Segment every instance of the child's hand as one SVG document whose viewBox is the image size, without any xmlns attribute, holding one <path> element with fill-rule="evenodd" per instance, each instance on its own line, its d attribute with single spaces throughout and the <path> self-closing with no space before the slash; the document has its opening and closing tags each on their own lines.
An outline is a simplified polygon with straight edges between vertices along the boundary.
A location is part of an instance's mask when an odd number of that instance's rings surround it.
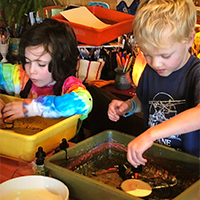
<svg viewBox="0 0 200 200">
<path fill-rule="evenodd" d="M 128 144 L 127 156 L 127 160 L 136 168 L 140 165 L 146 165 L 144 164 L 148 161 L 142 157 L 144 156 L 142 156 L 145 151 L 153 145 L 153 141 L 149 135 L 148 131 L 145 132 L 137 137 Z"/>
<path fill-rule="evenodd" d="M 1 98 L 0 100 L 0 128 L 5 128 L 6 126 L 4 122 L 3 121 L 3 116 L 2 115 L 3 109 L 5 105 L 5 104 Z"/>
<path fill-rule="evenodd" d="M 20 118 L 24 117 L 23 108 L 23 101 L 12 101 L 14 102 L 7 103 L 3 109 L 3 118 L 5 122 L 7 122 Z"/>
<path fill-rule="evenodd" d="M 119 100 L 113 100 L 109 105 L 108 111 L 108 115 L 109 119 L 116 122 L 117 121 L 121 118 L 119 117 L 125 114 L 128 113 L 131 108 L 132 105 L 130 101 L 126 101 L 126 102 Z"/>
</svg>

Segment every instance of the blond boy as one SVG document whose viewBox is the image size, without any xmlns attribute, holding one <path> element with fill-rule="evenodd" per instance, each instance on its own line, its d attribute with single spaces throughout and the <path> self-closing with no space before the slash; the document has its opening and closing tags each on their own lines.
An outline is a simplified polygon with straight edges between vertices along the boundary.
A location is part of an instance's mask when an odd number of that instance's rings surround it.
<svg viewBox="0 0 200 200">
<path fill-rule="evenodd" d="M 127 116 L 136 112 L 143 111 L 144 119 L 144 124 L 147 130 L 129 143 L 128 148 L 127 159 L 132 165 L 136 167 L 141 164 L 144 165 L 148 161 L 141 155 L 156 141 L 160 143 L 176 149 L 199 157 L 200 153 L 199 147 L 200 123 L 200 60 L 189 53 L 189 49 L 193 43 L 195 35 L 196 13 L 194 4 L 192 0 L 141 0 L 133 24 L 134 37 L 141 50 L 146 58 L 147 64 L 142 74 L 136 91 L 137 95 L 125 102 L 116 100 L 112 101 L 109 106 L 108 113 L 110 120 L 114 121 L 118 121 L 122 115 Z"/>
</svg>

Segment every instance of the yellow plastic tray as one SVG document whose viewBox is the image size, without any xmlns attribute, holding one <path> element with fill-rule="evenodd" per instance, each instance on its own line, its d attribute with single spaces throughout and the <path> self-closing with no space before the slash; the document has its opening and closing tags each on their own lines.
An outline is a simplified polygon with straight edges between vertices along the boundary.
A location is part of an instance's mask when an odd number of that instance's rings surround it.
<svg viewBox="0 0 200 200">
<path fill-rule="evenodd" d="M 6 155 L 6 156 L 15 158 L 16 160 L 19 156 L 23 159 L 27 161 L 31 161 L 35 159 L 35 154 L 39 146 L 42 146 L 45 152 L 49 152 L 50 151 L 59 145 L 63 138 L 69 140 L 75 136 L 77 128 L 77 124 L 79 119 L 82 115 L 75 115 L 68 118 L 50 119 L 43 118 L 38 116 L 39 117 L 32 117 L 33 120 L 37 121 L 42 120 L 46 123 L 51 125 L 47 128 L 41 131 L 31 135 L 19 133 L 16 132 L 11 129 L 0 129 L 0 154 Z M 6 103 L 16 100 L 23 100 L 20 98 L 14 97 L 6 95 L 0 94 L 0 98 Z M 52 123 L 56 123 L 53 126 Z"/>
</svg>

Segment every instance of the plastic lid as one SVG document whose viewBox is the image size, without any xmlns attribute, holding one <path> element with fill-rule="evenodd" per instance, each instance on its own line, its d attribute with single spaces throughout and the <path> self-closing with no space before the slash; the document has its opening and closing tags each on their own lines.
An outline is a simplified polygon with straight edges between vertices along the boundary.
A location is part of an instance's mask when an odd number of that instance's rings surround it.
<svg viewBox="0 0 200 200">
<path fill-rule="evenodd" d="M 144 197 L 150 195 L 152 191 L 152 189 L 150 185 L 140 180 L 136 179 L 128 179 L 124 181 L 123 181 L 121 185 L 122 190 L 129 194 L 130 194 L 137 197 Z"/>
</svg>

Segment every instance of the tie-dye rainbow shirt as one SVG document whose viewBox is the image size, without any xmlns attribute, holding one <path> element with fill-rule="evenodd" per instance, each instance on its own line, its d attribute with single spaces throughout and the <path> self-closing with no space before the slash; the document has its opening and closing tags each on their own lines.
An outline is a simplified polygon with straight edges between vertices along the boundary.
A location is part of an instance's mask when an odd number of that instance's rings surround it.
<svg viewBox="0 0 200 200">
<path fill-rule="evenodd" d="M 76 114 L 80 114 L 82 115 L 80 119 L 86 119 L 92 108 L 92 98 L 90 94 L 82 83 L 80 79 L 76 78 L 77 77 L 69 76 L 65 81 L 62 87 L 62 92 L 61 96 L 55 96 L 53 90 L 53 85 L 46 86 L 42 87 L 37 87 L 33 83 L 27 99 L 24 99 L 23 105 L 25 114 L 24 112 L 25 117 L 37 116 L 41 116 L 47 118 L 51 118 L 68 117 Z M 23 69 L 21 65 L 14 65 L 7 63 L 0 63 L 0 90 L 7 92 L 10 95 L 19 97 L 20 91 L 23 90 L 29 78 L 25 71 Z"/>
</svg>

